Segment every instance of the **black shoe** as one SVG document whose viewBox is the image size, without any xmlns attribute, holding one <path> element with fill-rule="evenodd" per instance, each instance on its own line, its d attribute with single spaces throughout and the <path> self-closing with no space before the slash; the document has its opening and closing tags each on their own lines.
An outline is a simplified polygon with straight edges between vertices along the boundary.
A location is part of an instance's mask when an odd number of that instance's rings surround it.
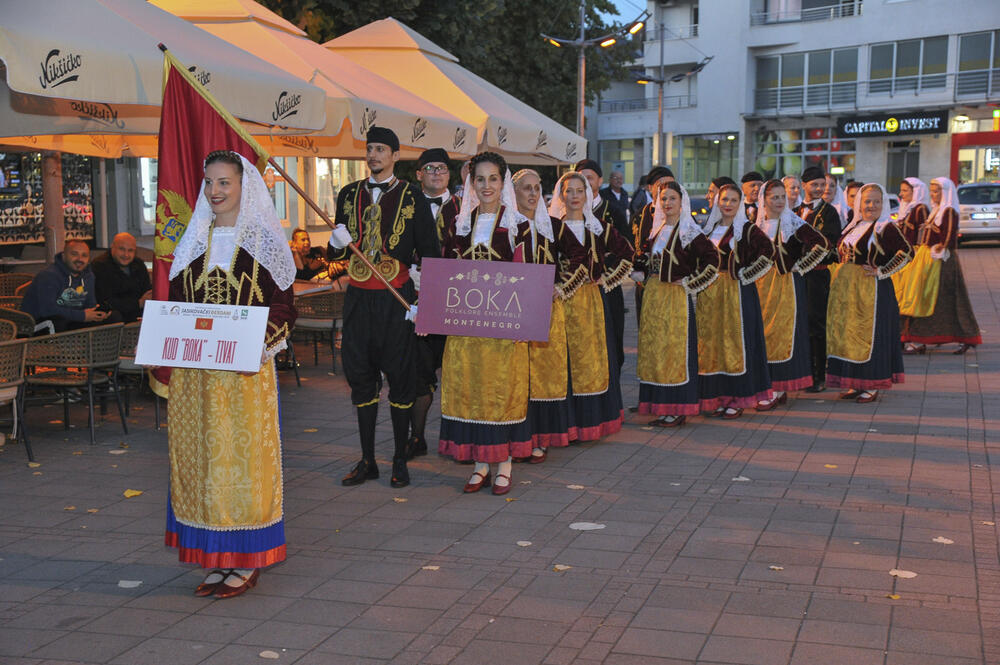
<svg viewBox="0 0 1000 665">
<path fill-rule="evenodd" d="M 409 440 L 407 446 L 407 452 L 406 459 L 410 460 L 416 457 L 426 455 L 428 451 L 426 440 L 422 437 L 413 436 Z"/>
<path fill-rule="evenodd" d="M 376 464 L 363 459 L 342 479 L 342 486 L 350 486 L 359 485 L 363 483 L 367 480 L 379 479 L 379 472 Z"/>
<path fill-rule="evenodd" d="M 811 386 L 805 388 L 805 392 L 812 393 L 819 393 L 825 391 L 825 381 L 815 381 Z"/>
<path fill-rule="evenodd" d="M 392 476 L 390 484 L 392 488 L 402 488 L 407 486 L 410 484 L 410 480 L 405 458 L 394 458 L 393 461 L 392 472 Z"/>
</svg>

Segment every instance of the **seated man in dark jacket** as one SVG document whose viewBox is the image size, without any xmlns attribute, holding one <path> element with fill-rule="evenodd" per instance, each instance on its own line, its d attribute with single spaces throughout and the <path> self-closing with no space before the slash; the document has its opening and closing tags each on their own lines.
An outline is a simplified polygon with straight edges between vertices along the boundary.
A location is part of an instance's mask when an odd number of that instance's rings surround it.
<svg viewBox="0 0 1000 665">
<path fill-rule="evenodd" d="M 144 303 L 151 295 L 151 283 L 148 271 L 144 262 L 136 257 L 136 239 L 128 233 L 119 233 L 113 239 L 108 252 L 94 260 L 91 266 L 96 280 L 96 301 L 111 311 L 120 315 L 120 320 L 126 323 L 133 322 L 141 316 Z"/>
<path fill-rule="evenodd" d="M 32 315 L 38 322 L 51 321 L 56 332 L 102 323 L 109 319 L 111 313 L 97 308 L 96 304 L 94 275 L 88 264 L 90 254 L 88 245 L 83 240 L 67 240 L 63 252 L 56 255 L 55 262 L 38 273 L 25 291 L 21 309 Z"/>
</svg>

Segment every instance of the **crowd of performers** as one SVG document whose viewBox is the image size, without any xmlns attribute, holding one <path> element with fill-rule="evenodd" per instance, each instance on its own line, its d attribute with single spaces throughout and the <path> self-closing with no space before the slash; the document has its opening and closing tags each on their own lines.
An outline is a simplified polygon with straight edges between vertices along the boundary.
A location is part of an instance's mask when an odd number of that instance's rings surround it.
<svg viewBox="0 0 1000 665">
<path fill-rule="evenodd" d="M 765 412 L 787 402 L 788 392 L 842 388 L 841 398 L 868 404 L 904 378 L 903 353 L 925 353 L 929 344 L 959 343 L 958 354 L 981 342 L 959 264 L 957 248 L 958 205 L 955 185 L 945 177 L 925 183 L 907 177 L 897 220 L 890 217 L 888 196 L 880 184 L 849 183 L 846 193 L 818 167 L 776 181 L 748 172 L 739 184 L 723 176 L 712 181 L 710 215 L 702 226 L 692 217 L 688 193 L 666 167 L 655 167 L 647 177 L 648 203 L 631 218 L 598 195 L 603 178 L 599 164 L 586 159 L 560 178 L 546 207 L 540 175 L 530 168 L 511 173 L 502 156 L 486 151 L 470 160 L 460 199 L 449 191 L 449 159 L 445 149 L 428 149 L 418 159 L 418 186 L 395 177 L 400 142 L 391 130 L 373 126 L 366 136 L 368 176 L 341 189 L 327 257 L 348 264 L 341 355 L 358 421 L 362 458 L 341 481 L 350 487 L 380 477 L 375 458 L 376 421 L 383 380 L 387 385 L 394 444 L 390 485 L 397 488 L 410 484 L 407 461 L 429 451 L 423 430 L 441 372 L 440 454 L 475 465 L 463 491 L 505 494 L 511 490 L 513 462 L 543 463 L 550 449 L 616 434 L 624 424 L 621 381 L 625 305 L 620 286 L 630 277 L 637 287 L 639 403 L 631 409 L 655 417 L 649 425 L 675 428 L 697 414 L 734 419 L 748 407 Z M 269 306 L 270 316 L 260 372 L 248 373 L 176 369 L 172 375 L 169 431 L 171 474 L 166 543 L 179 549 L 181 560 L 212 568 L 195 595 L 231 598 L 255 586 L 261 568 L 285 559 L 277 386 L 273 358 L 284 346 L 296 316 L 291 287 L 296 268 L 262 178 L 246 158 L 220 150 L 206 158 L 204 184 L 187 231 L 177 246 L 170 274 L 171 300 Z M 546 342 L 415 334 L 422 258 L 550 264 L 555 267 L 549 335 Z M 410 305 L 403 307 L 385 281 Z"/>
<path fill-rule="evenodd" d="M 624 301 L 620 288 L 629 277 L 636 283 L 638 412 L 656 417 L 649 425 L 674 428 L 697 414 L 738 419 L 748 407 L 765 412 L 786 403 L 790 392 L 842 389 L 841 398 L 868 404 L 904 378 L 903 353 L 926 353 L 926 344 L 959 343 L 959 353 L 981 342 L 957 260 L 957 200 L 953 182 L 936 178 L 929 188 L 913 177 L 905 180 L 898 219 L 890 217 L 888 195 L 879 184 L 849 182 L 847 191 L 817 166 L 777 181 L 751 171 L 737 183 L 728 177 L 715 178 L 709 193 L 711 213 L 702 225 L 692 216 L 688 194 L 667 167 L 655 167 L 646 178 L 650 201 L 631 218 L 599 195 L 603 175 L 597 162 L 585 159 L 558 180 L 546 207 L 539 173 L 527 168 L 512 173 L 501 155 L 484 151 L 467 163 L 461 198 L 449 193 L 449 157 L 443 149 L 425 150 L 418 162 L 420 189 L 392 175 L 399 143 L 389 130 L 375 127 L 368 135 L 369 179 L 348 185 L 340 194 L 331 251 L 351 260 L 342 349 L 361 434 L 362 459 L 342 481 L 350 486 L 379 476 L 374 457 L 375 422 L 382 377 L 387 379 L 395 445 L 391 485 L 399 488 L 409 482 L 406 461 L 428 451 L 423 429 L 440 373 L 442 414 L 438 453 L 475 466 L 464 490 L 471 493 L 491 486 L 495 495 L 509 492 L 514 462 L 544 463 L 550 449 L 609 436 L 623 426 Z M 536 263 L 555 266 L 549 338 L 546 343 L 460 336 L 418 336 L 412 331 L 416 305 L 408 316 L 346 246 L 353 240 L 403 294 L 416 303 L 421 257 Z"/>
</svg>

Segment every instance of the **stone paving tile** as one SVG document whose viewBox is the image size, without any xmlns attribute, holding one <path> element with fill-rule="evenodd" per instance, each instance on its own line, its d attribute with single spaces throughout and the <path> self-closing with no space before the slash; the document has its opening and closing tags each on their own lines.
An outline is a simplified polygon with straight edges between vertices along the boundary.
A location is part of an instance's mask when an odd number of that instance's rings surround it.
<svg viewBox="0 0 1000 665">
<path fill-rule="evenodd" d="M 197 599 L 190 594 L 205 572 L 177 564 L 176 553 L 161 546 L 167 463 L 165 431 L 153 431 L 150 398 L 137 397 L 127 438 L 110 415 L 99 422 L 97 446 L 87 446 L 85 428 L 61 429 L 58 408 L 30 408 L 27 415 L 42 467 L 30 470 L 16 444 L 0 445 L 0 663 L 261 663 L 259 652 L 268 648 L 301 665 L 440 664 L 502 662 L 587 665 L 827 665 L 985 665 L 1000 661 L 1000 547 L 995 526 L 1000 469 L 990 465 L 1000 446 L 1000 355 L 987 332 L 985 344 L 961 359 L 943 351 L 907 358 L 907 380 L 866 409 L 836 400 L 836 392 L 793 396 L 788 407 L 730 422 L 699 418 L 674 431 L 644 430 L 644 419 L 630 415 L 623 430 L 606 441 L 553 450 L 546 465 L 516 465 L 510 503 L 486 493 L 466 497 L 459 490 L 472 469 L 429 454 L 411 464 L 412 486 L 397 491 L 387 487 L 392 434 L 386 407 L 380 408 L 376 451 L 383 478 L 348 489 L 338 482 L 358 457 L 354 417 L 343 375 L 329 376 L 329 350 L 314 368 L 303 348 L 302 388 L 281 371 L 287 561 L 264 573 L 256 589 L 233 600 Z M 1000 297 L 990 286 L 1000 274 L 1000 252 L 986 248 L 963 248 L 963 267 L 984 330 L 1000 330 Z M 635 404 L 635 321 L 629 315 L 624 404 Z M 605 524 L 602 531 L 578 532 L 567 528 L 578 520 Z M 428 421 L 428 439 L 435 437 L 440 415 L 436 403 Z M 893 579 L 890 568 L 913 569 L 916 579 Z M 126 487 L 144 490 L 133 500 L 120 495 Z M 84 411 L 75 405 L 70 421 L 83 424 Z M 119 588 L 120 579 L 143 582 L 136 588 Z M 124 440 L 125 454 L 109 455 Z"/>
</svg>

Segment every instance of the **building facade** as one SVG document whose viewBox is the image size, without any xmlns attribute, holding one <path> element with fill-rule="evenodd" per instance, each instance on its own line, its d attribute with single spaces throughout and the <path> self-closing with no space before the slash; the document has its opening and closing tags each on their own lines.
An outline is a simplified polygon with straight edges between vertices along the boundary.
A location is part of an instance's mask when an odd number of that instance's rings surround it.
<svg viewBox="0 0 1000 665">
<path fill-rule="evenodd" d="M 841 178 L 880 182 L 895 191 L 903 177 L 916 176 L 924 180 L 943 175 L 960 182 L 1000 180 L 1000 4 L 995 0 L 771 0 L 732 0 L 700 3 L 695 0 L 651 0 L 647 7 L 653 18 L 646 32 L 643 57 L 635 65 L 652 83 L 620 82 L 604 93 L 589 115 L 589 136 L 604 169 L 622 169 L 631 188 L 654 163 L 668 163 L 692 192 L 704 192 L 711 177 L 759 170 L 767 177 L 797 174 L 809 165 L 819 165 Z"/>
</svg>

